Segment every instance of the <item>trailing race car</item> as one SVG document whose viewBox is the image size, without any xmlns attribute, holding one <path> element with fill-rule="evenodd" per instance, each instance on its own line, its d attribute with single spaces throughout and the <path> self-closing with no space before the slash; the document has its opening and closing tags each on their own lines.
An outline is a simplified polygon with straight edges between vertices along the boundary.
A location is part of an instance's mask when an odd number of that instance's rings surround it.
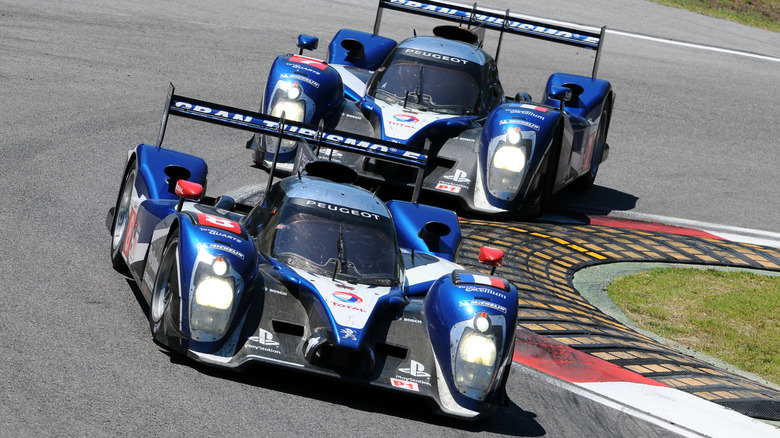
<svg viewBox="0 0 780 438">
<path fill-rule="evenodd" d="M 206 197 L 207 164 L 198 157 L 160 147 L 169 113 L 267 134 L 277 129 L 281 140 L 290 140 L 284 120 L 174 95 L 171 88 L 157 146 L 141 144 L 129 152 L 115 207 L 110 209 L 106 223 L 112 235 L 111 257 L 116 269 L 129 271 L 149 306 L 148 317 L 154 340 L 201 363 L 235 370 L 255 361 L 358 383 L 421 395 L 434 402 L 440 413 L 472 420 L 486 415 L 506 401 L 505 386 L 511 363 L 517 319 L 517 291 L 511 283 L 490 273 L 469 272 L 453 262 L 461 235 L 457 217 L 452 211 L 399 200 L 383 203 L 374 194 L 347 182 L 356 179 L 355 171 L 336 163 L 301 158 L 294 175 L 271 184 L 257 206 L 244 205 L 227 196 Z M 329 132 L 309 132 L 297 126 L 297 139 L 317 141 L 332 149 L 348 149 L 359 141 Z M 393 155 L 381 141 L 361 151 L 397 164 L 424 168 L 426 156 Z M 494 268 L 500 265 L 504 253 L 484 247 L 479 258 Z"/>
<path fill-rule="evenodd" d="M 476 213 L 515 215 L 539 215 L 553 193 L 572 183 L 584 189 L 592 185 L 602 161 L 608 156 L 607 135 L 615 98 L 610 83 L 596 77 L 605 28 L 599 33 L 531 20 L 517 15 L 441 1 L 380 0 L 373 34 L 342 28 L 329 44 L 326 61 L 302 56 L 303 49 L 315 50 L 319 39 L 301 34 L 298 39 L 299 54 L 276 57 L 270 71 L 260 112 L 310 125 L 318 125 L 397 143 L 398 148 L 430 155 L 422 186 L 423 192 L 456 198 L 463 209 Z M 596 51 L 592 77 L 555 73 L 549 77 L 542 101 L 535 104 L 527 93 L 519 93 L 513 98 L 505 97 L 496 62 L 505 33 L 528 36 Z M 378 35 L 383 8 L 458 22 L 468 27 L 445 25 L 434 28 L 434 36 L 415 36 L 400 42 Z M 411 188 L 416 184 L 414 172 L 380 159 L 345 153 L 333 153 L 329 158 L 354 168 L 364 181 Z M 275 152 L 279 150 L 277 170 L 289 172 L 300 140 L 281 141 L 257 133 L 246 145 L 254 151 L 254 162 L 268 168 Z M 481 48 L 485 28 L 501 32 L 495 58 Z"/>
</svg>

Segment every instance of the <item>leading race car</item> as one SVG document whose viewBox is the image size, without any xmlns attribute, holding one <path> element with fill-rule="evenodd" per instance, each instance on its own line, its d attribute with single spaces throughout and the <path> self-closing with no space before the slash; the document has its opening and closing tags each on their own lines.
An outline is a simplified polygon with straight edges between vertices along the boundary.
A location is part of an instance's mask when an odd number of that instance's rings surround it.
<svg viewBox="0 0 780 438">
<path fill-rule="evenodd" d="M 394 155 L 383 142 L 355 147 L 358 139 L 327 132 L 310 132 L 294 125 L 297 137 L 289 136 L 284 120 L 174 95 L 171 89 L 157 146 L 141 144 L 129 152 L 116 204 L 109 212 L 106 223 L 112 235 L 111 258 L 116 268 L 129 271 L 149 307 L 148 317 L 154 340 L 203 364 L 237 370 L 254 361 L 417 395 L 430 399 L 442 414 L 469 419 L 484 417 L 506 401 L 505 386 L 511 363 L 517 319 L 517 291 L 510 282 L 490 274 L 468 271 L 453 262 L 460 237 L 458 220 L 454 212 L 405 201 L 382 202 L 373 194 L 349 183 L 357 174 L 342 165 L 301 157 L 295 175 L 273 183 L 255 207 L 244 205 L 227 196 L 206 198 L 207 165 L 201 158 L 160 147 L 169 113 L 267 134 L 277 129 L 280 141 L 308 139 L 338 150 L 352 149 L 399 164 L 424 168 L 425 156 Z M 484 247 L 479 258 L 495 269 L 504 254 Z"/>
<path fill-rule="evenodd" d="M 543 212 L 552 194 L 571 184 L 584 188 L 592 185 L 602 161 L 608 156 L 607 135 L 615 98 L 610 83 L 596 78 L 605 28 L 600 33 L 527 19 L 523 16 L 443 1 L 380 0 L 373 34 L 349 29 L 340 29 L 329 45 L 325 61 L 301 55 L 304 49 L 316 50 L 318 39 L 301 34 L 298 40 L 299 54 L 276 57 L 270 71 L 260 112 L 309 124 L 322 126 L 398 143 L 397 147 L 430 155 L 422 186 L 423 192 L 456 199 L 465 211 L 499 215 L 537 215 Z M 512 98 L 504 96 L 496 61 L 504 34 L 522 35 L 596 51 L 592 77 L 555 73 L 550 76 L 541 102 L 534 103 L 526 92 Z M 399 43 L 378 33 L 384 8 L 458 22 L 463 26 L 446 25 L 435 28 L 433 36 L 414 36 Z M 416 184 L 415 173 L 379 159 L 346 153 L 334 153 L 328 158 L 351 166 L 365 181 L 410 188 Z M 300 141 L 277 141 L 275 137 L 257 134 L 247 143 L 258 165 L 269 167 L 274 153 L 279 150 L 277 169 L 289 171 Z M 481 48 L 485 28 L 501 32 L 495 58 Z"/>
</svg>

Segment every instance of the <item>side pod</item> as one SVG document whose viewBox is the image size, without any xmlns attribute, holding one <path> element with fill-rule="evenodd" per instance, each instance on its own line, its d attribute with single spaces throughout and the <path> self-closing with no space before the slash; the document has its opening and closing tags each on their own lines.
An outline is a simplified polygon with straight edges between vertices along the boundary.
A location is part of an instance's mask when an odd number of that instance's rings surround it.
<svg viewBox="0 0 780 438">
<path fill-rule="evenodd" d="M 431 206 L 396 200 L 391 200 L 386 203 L 395 224 L 399 241 L 399 247 L 430 253 L 453 262 L 461 237 L 457 215 L 454 212 Z"/>
</svg>

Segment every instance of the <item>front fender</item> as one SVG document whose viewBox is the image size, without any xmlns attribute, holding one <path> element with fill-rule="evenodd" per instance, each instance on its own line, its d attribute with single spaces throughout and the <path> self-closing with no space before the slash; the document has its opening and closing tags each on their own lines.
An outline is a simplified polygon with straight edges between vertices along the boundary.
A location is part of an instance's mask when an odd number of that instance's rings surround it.
<svg viewBox="0 0 780 438">
<path fill-rule="evenodd" d="M 173 298 L 165 319 L 167 325 L 173 325 L 160 331 L 167 335 L 174 334 L 182 338 L 175 343 L 188 345 L 188 349 L 204 353 L 215 353 L 226 348 L 228 357 L 234 353 L 235 345 L 230 345 L 234 333 L 238 333 L 253 291 L 257 275 L 257 254 L 254 244 L 249 236 L 236 221 L 220 215 L 211 209 L 195 204 L 185 204 L 183 211 L 175 213 L 165 219 L 155 231 L 157 238 L 153 241 L 149 256 L 152 263 L 147 263 L 147 274 L 144 281 L 154 282 L 156 267 L 162 259 L 162 250 L 172 235 L 178 237 L 179 294 Z M 217 333 L 197 328 L 205 314 L 194 301 L 195 290 L 201 282 L 211 278 L 217 278 L 232 285 L 233 294 L 232 303 L 224 314 L 227 318 L 225 329 Z M 227 263 L 227 270 L 224 274 L 215 271 L 213 265 L 219 257 Z M 165 342 L 171 344 L 172 338 Z"/>
<path fill-rule="evenodd" d="M 482 184 L 486 199 L 492 206 L 506 210 L 515 211 L 520 204 L 533 201 L 538 194 L 540 176 L 545 170 L 543 164 L 549 154 L 558 121 L 563 115 L 559 110 L 545 106 L 523 103 L 505 103 L 493 110 L 487 119 L 479 141 L 479 153 Z"/>
<path fill-rule="evenodd" d="M 515 286 L 503 279 L 469 271 L 457 270 L 435 282 L 426 296 L 424 306 L 428 330 L 439 371 L 446 385 L 439 385 L 440 406 L 456 415 L 464 415 L 468 412 L 485 413 L 494 405 L 503 401 L 503 374 L 511 359 L 514 343 L 514 335 L 517 322 L 517 292 Z M 466 339 L 472 337 L 491 342 L 495 349 L 491 360 L 490 354 L 474 350 L 472 342 Z M 470 374 L 467 370 L 476 371 Z"/>
<path fill-rule="evenodd" d="M 292 108 L 296 105 L 302 106 L 302 114 L 293 113 L 288 109 L 285 114 L 287 119 L 317 125 L 320 120 L 330 121 L 334 117 L 338 117 L 338 111 L 345 101 L 343 81 L 337 71 L 321 60 L 298 55 L 284 55 L 276 58 L 270 70 L 264 95 L 263 112 L 278 117 L 285 108 Z"/>
</svg>

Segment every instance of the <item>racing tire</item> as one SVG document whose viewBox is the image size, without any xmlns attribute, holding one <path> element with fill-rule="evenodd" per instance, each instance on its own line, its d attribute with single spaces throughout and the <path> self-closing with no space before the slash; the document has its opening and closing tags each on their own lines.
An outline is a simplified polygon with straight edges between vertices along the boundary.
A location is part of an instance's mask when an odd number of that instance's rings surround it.
<svg viewBox="0 0 780 438">
<path fill-rule="evenodd" d="M 591 159 L 591 167 L 589 171 L 581 176 L 572 183 L 572 187 L 576 190 L 583 191 L 588 189 L 594 184 L 600 165 L 607 142 L 606 142 L 611 113 L 611 109 L 608 103 L 604 108 L 601 115 L 592 158 Z"/>
<path fill-rule="evenodd" d="M 553 193 L 553 189 L 555 185 L 555 177 L 557 172 L 560 156 L 560 150 L 562 138 L 562 127 L 556 128 L 556 134 L 553 143 L 545 172 L 541 177 L 540 188 L 541 192 L 533 209 L 529 215 L 533 217 L 538 217 L 545 213 L 550 203 Z"/>
<path fill-rule="evenodd" d="M 167 242 L 161 260 L 154 282 L 150 301 L 149 314 L 149 320 L 153 334 L 158 331 L 166 311 L 170 304 L 174 293 L 178 291 L 179 287 L 178 252 L 178 236 L 173 235 Z"/>
<path fill-rule="evenodd" d="M 123 180 L 117 199 L 114 211 L 111 230 L 112 235 L 111 246 L 111 260 L 114 268 L 120 271 L 127 271 L 128 267 L 122 256 L 122 248 L 128 232 L 129 219 L 131 207 L 132 195 L 133 190 L 137 173 L 137 165 L 134 160 L 126 171 Z"/>
</svg>

